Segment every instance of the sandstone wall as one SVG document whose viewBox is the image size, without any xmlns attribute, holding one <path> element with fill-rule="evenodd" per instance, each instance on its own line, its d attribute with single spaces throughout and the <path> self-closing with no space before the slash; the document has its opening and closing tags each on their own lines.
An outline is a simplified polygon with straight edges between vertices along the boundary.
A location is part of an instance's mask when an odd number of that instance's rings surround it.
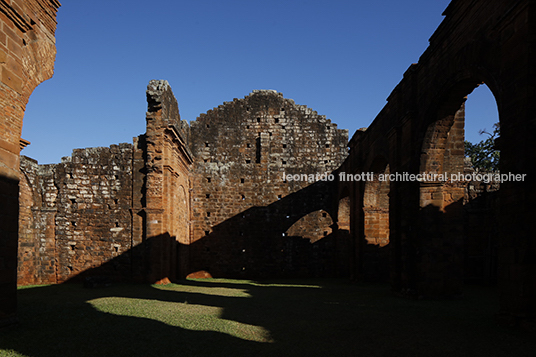
<svg viewBox="0 0 536 357">
<path fill-rule="evenodd" d="M 23 157 L 21 164 L 21 182 L 18 285 L 63 282 L 72 278 L 83 278 L 82 273 L 92 268 L 91 275 L 99 274 L 121 278 L 130 277 L 130 261 L 127 254 L 132 247 L 131 234 L 132 219 L 130 212 L 132 197 L 132 144 L 120 144 L 105 148 L 75 149 L 71 157 L 63 158 L 63 163 L 51 165 L 39 165 L 33 160 Z M 104 264 L 117 257 L 112 264 Z"/>
<path fill-rule="evenodd" d="M 338 206 L 335 180 L 322 175 L 330 174 L 346 157 L 347 132 L 305 106 L 300 106 L 275 91 L 256 91 L 243 99 L 227 103 L 203 115 L 190 127 L 180 119 L 177 102 L 167 81 L 150 81 L 147 90 L 147 132 L 134 140 L 134 145 L 122 144 L 104 148 L 77 149 L 59 164 L 41 166 L 31 159 L 25 159 L 21 167 L 22 188 L 21 192 L 19 284 L 33 284 L 81 279 L 85 276 L 100 276 L 154 282 L 167 282 L 199 270 L 207 270 L 216 276 L 311 276 L 344 274 L 348 271 L 347 260 L 348 233 L 342 235 L 337 224 Z M 316 182 L 287 179 L 289 175 L 313 175 Z"/>
<path fill-rule="evenodd" d="M 144 244 L 145 256 L 147 260 L 143 263 L 147 270 L 147 280 L 154 282 L 172 280 L 178 276 L 185 276 L 189 250 L 180 248 L 188 245 L 190 241 L 190 169 L 193 162 L 193 158 L 187 146 L 189 131 L 188 124 L 180 120 L 178 104 L 167 81 L 152 80 L 147 87 L 148 112 L 146 117 L 147 125 L 147 133 L 137 140 L 137 150 L 135 154 L 134 200 L 133 207 L 135 213 L 134 226 L 134 236 L 135 244 Z"/>
<path fill-rule="evenodd" d="M 58 191 L 54 181 L 54 171 L 55 165 L 38 165 L 35 160 L 22 156 L 21 161 L 20 195 L 19 202 L 20 207 L 19 216 L 19 241 L 18 284 L 45 284 L 56 283 L 56 242 L 55 235 L 56 199 Z"/>
<path fill-rule="evenodd" d="M 332 201 L 335 182 L 319 182 L 312 184 L 306 181 L 284 180 L 283 175 L 332 173 L 346 157 L 347 131 L 338 129 L 330 120 L 274 91 L 255 91 L 241 100 L 235 99 L 203 114 L 191 125 L 190 148 L 196 158 L 192 180 L 192 223 L 191 270 L 207 270 L 215 276 L 233 276 L 250 277 L 287 275 L 309 275 L 325 269 L 333 273 L 334 256 L 335 236 L 332 225 L 336 219 L 334 206 Z"/>
<path fill-rule="evenodd" d="M 1 0 L 0 5 L 0 203 L 0 274 L 0 327 L 16 322 L 16 286 L 17 264 L 18 202 L 19 160 L 23 115 L 30 95 L 38 84 L 52 76 L 56 51 L 55 46 L 56 12 L 60 4 L 55 0 Z"/>
<path fill-rule="evenodd" d="M 130 277 L 130 262 L 127 252 L 132 248 L 131 231 L 132 221 L 130 211 L 132 196 L 132 144 L 122 144 L 104 148 L 75 149 L 71 158 L 64 158 L 62 163 L 56 166 L 54 176 L 58 192 L 56 200 L 57 211 L 55 220 L 56 228 L 57 280 L 61 283 L 90 269 L 99 268 L 98 272 L 93 270 L 91 274 L 103 274 L 116 277 Z M 114 259 L 112 264 L 103 264 Z"/>
<path fill-rule="evenodd" d="M 63 158 L 61 164 L 39 165 L 32 159 L 24 158 L 21 163 L 21 178 L 18 281 L 19 285 L 64 282 L 70 280 L 80 280 L 86 277 L 106 277 L 113 280 L 134 280 L 154 283 L 176 279 L 178 275 L 184 275 L 187 269 L 190 222 L 189 175 L 192 158 L 186 145 L 189 127 L 180 121 L 177 102 L 166 81 L 152 81 L 148 88 L 147 133 L 134 139 L 134 144 L 122 144 L 98 148 L 74 149 L 71 157 Z"/>
</svg>

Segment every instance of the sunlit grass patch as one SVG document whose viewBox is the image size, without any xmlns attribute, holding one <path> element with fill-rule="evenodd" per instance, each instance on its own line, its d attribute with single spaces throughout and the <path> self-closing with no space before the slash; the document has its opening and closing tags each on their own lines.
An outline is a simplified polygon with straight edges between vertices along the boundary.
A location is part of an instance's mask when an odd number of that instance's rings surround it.
<svg viewBox="0 0 536 357">
<path fill-rule="evenodd" d="M 345 280 L 327 280 L 319 279 L 262 281 L 217 279 L 199 279 L 164 285 L 120 284 L 104 288 L 86 289 L 80 284 L 68 284 L 19 288 L 19 327 L 0 331 L 0 356 L 58 357 L 131 356 L 270 356 L 435 356 L 533 356 L 536 349 L 536 341 L 530 333 L 499 326 L 494 316 L 498 310 L 498 295 L 495 289 L 482 287 L 466 287 L 464 296 L 454 300 L 407 300 L 392 295 L 387 284 L 352 284 Z"/>
<path fill-rule="evenodd" d="M 230 320 L 222 318 L 224 307 L 207 306 L 199 304 L 188 303 L 188 301 L 180 302 L 159 301 L 144 299 L 117 297 L 105 297 L 91 300 L 89 302 L 96 310 L 105 313 L 116 315 L 150 319 L 164 323 L 170 326 L 197 331 L 211 331 L 223 333 L 247 340 L 261 342 L 271 342 L 270 334 L 262 327 Z M 164 290 L 173 291 L 182 291 L 176 287 L 167 286 Z M 233 294 L 229 295 L 221 295 L 221 291 L 219 296 L 237 296 Z"/>
<path fill-rule="evenodd" d="M 174 291 L 188 293 L 199 293 L 211 295 L 224 296 L 251 297 L 250 296 L 247 291 L 247 287 L 244 285 L 253 284 L 253 282 L 245 281 L 240 281 L 228 279 L 188 279 L 187 281 L 204 283 L 198 286 L 194 285 L 175 284 L 159 285 L 152 285 L 153 288 L 168 291 Z M 237 287 L 231 287 L 221 286 L 217 284 L 235 284 Z"/>
</svg>

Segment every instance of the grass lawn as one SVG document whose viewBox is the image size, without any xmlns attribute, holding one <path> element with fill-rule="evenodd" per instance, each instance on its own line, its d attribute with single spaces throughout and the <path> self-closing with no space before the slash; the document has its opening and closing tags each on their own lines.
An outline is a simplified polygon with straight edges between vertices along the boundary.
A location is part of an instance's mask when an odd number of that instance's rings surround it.
<svg viewBox="0 0 536 357">
<path fill-rule="evenodd" d="M 208 279 L 204 280 L 190 280 L 164 286 L 136 285 L 116 285 L 106 288 L 86 289 L 76 284 L 20 288 L 19 293 L 19 326 L 0 332 L 0 356 L 244 356 L 413 356 L 536 356 L 536 339 L 533 333 L 499 326 L 494 316 L 498 309 L 496 289 L 469 286 L 462 298 L 444 301 L 408 300 L 392 296 L 387 285 L 352 284 L 342 280 L 310 280 L 266 282 L 257 282 L 242 280 Z"/>
</svg>

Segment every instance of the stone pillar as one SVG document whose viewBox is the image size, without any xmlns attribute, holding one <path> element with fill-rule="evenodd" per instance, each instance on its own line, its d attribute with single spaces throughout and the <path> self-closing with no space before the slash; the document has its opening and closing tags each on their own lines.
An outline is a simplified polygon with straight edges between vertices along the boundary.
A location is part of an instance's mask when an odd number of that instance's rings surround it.
<svg viewBox="0 0 536 357">
<path fill-rule="evenodd" d="M 147 123 L 147 130 L 144 138 L 145 144 L 144 171 L 146 172 L 143 203 L 145 215 L 144 244 L 148 250 L 147 255 L 149 272 L 146 278 L 152 283 L 164 283 L 176 279 L 178 267 L 182 265 L 179 260 L 178 247 L 181 237 L 189 237 L 190 226 L 187 219 L 177 219 L 176 211 L 183 211 L 189 207 L 189 198 L 187 190 L 183 190 L 183 196 L 177 194 L 178 187 L 189 187 L 189 172 L 193 159 L 186 144 L 188 127 L 180 119 L 178 104 L 167 81 L 152 80 L 147 87 L 148 112 L 146 117 Z M 184 258 L 188 250 L 182 249 L 180 256 Z M 183 239 L 181 243 L 189 242 L 189 238 Z"/>
</svg>

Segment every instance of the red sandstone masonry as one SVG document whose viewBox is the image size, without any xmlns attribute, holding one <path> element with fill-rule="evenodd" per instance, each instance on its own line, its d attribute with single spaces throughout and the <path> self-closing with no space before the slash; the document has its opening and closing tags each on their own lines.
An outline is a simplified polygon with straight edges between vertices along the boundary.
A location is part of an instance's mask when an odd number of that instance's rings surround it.
<svg viewBox="0 0 536 357">
<path fill-rule="evenodd" d="M 203 114 L 191 125 L 190 147 L 196 158 L 193 180 L 193 225 L 191 254 L 192 270 L 206 270 L 214 276 L 226 276 L 247 277 L 309 275 L 333 273 L 333 262 L 323 261 L 334 259 L 333 211 L 330 205 L 334 182 L 314 185 L 301 181 L 285 181 L 282 174 L 320 174 L 329 173 L 339 166 L 346 156 L 347 131 L 338 129 L 330 120 L 274 91 L 255 91 L 242 99 L 235 99 Z M 311 186 L 309 195 L 303 189 Z"/>
<path fill-rule="evenodd" d="M 127 143 L 104 148 L 77 149 L 73 152 L 73 156 L 64 158 L 62 163 L 53 165 L 39 165 L 30 159 L 24 158 L 21 163 L 21 197 L 18 285 L 62 282 L 75 277 L 86 270 L 99 267 L 131 249 L 131 217 L 129 210 L 131 204 L 132 182 L 132 146 Z M 113 268 L 102 268 L 99 274 L 122 278 L 130 277 L 130 264 L 120 259 L 114 263 Z"/>
<path fill-rule="evenodd" d="M 64 158 L 62 163 L 56 166 L 54 176 L 55 184 L 58 188 L 56 223 L 56 249 L 58 265 L 57 269 L 58 283 L 77 276 L 87 270 L 99 267 L 131 249 L 131 217 L 130 213 L 132 186 L 132 144 L 120 144 L 105 148 L 76 149 L 71 158 Z M 112 264 L 91 273 L 125 279 L 130 276 L 130 266 L 126 259 L 117 259 Z"/>
<path fill-rule="evenodd" d="M 143 139 L 143 144 L 146 151 L 146 157 L 143 169 L 146 174 L 144 194 L 139 205 L 141 209 L 136 213 L 143 219 L 137 219 L 135 229 L 143 234 L 142 238 L 149 252 L 147 279 L 153 283 L 166 278 L 171 280 L 187 276 L 188 256 L 187 246 L 190 242 L 190 170 L 193 162 L 193 158 L 187 146 L 189 131 L 188 123 L 180 120 L 178 104 L 167 81 L 160 81 L 152 80 L 147 87 L 148 110 L 147 115 L 147 131 Z"/>
<path fill-rule="evenodd" d="M 16 289 L 18 217 L 19 145 L 25 107 L 30 95 L 38 84 L 52 76 L 56 51 L 54 36 L 56 25 L 56 12 L 60 4 L 55 0 L 2 0 L 0 4 L 0 198 L 0 210 L 0 248 L 0 327 L 16 322 Z"/>
<path fill-rule="evenodd" d="M 62 163 L 51 165 L 39 165 L 33 160 L 26 158 L 21 163 L 21 200 L 18 283 L 22 285 L 79 280 L 85 277 L 105 276 L 114 280 L 132 280 L 150 282 L 169 281 L 187 273 L 188 256 L 190 207 L 189 190 L 189 175 L 192 159 L 185 142 L 188 135 L 188 126 L 180 122 L 177 103 L 166 81 L 151 81 L 148 90 L 147 134 L 134 139 L 134 145 L 126 144 L 113 145 L 108 148 L 74 149 L 72 157 L 62 158 Z"/>
<path fill-rule="evenodd" d="M 19 201 L 20 208 L 19 217 L 19 243 L 18 284 L 49 284 L 57 282 L 56 278 L 55 225 L 56 210 L 55 203 L 57 195 L 57 188 L 54 184 L 53 169 L 55 165 L 47 165 L 39 166 L 36 161 L 23 156 L 21 162 L 20 196 Z"/>
</svg>

